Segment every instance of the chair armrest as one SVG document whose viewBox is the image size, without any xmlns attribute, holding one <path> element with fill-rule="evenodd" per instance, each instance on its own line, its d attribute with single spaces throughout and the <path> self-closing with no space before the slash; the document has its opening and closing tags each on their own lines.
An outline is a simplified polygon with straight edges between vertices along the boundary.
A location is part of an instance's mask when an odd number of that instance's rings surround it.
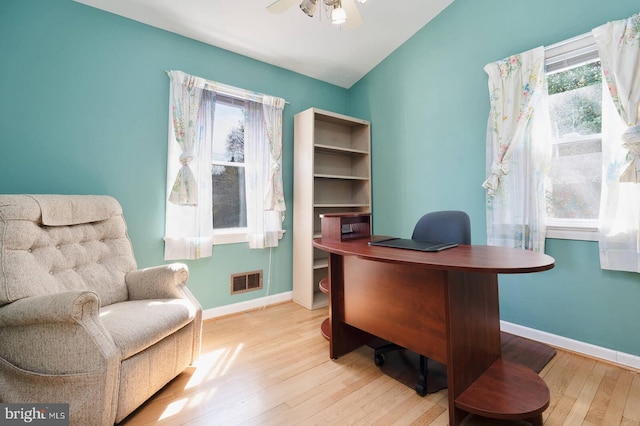
<svg viewBox="0 0 640 426">
<path fill-rule="evenodd" d="M 69 291 L 21 299 L 0 308 L 0 326 L 13 327 L 36 324 L 57 323 L 77 323 L 90 316 L 97 317 L 100 307 L 100 300 L 95 292 L 85 291 Z"/>
<path fill-rule="evenodd" d="M 189 271 L 187 265 L 180 263 L 174 263 L 163 265 L 136 270 L 130 272 L 126 274 L 125 279 L 129 294 L 129 300 L 137 300 L 163 298 L 186 298 L 183 290 L 189 275 Z"/>
<path fill-rule="evenodd" d="M 100 321 L 100 301 L 98 295 L 89 291 L 67 291 L 64 292 L 21 299 L 0 308 L 0 358 L 22 370 L 39 374 L 76 374 L 108 370 L 113 372 L 120 360 L 120 352 Z"/>
<path fill-rule="evenodd" d="M 180 263 L 172 263 L 129 272 L 125 276 L 125 282 L 128 288 L 129 296 L 129 300 L 161 299 L 172 298 L 186 299 L 190 302 L 195 310 L 194 322 L 196 326 L 194 329 L 194 339 L 193 356 L 190 363 L 196 363 L 200 351 L 201 339 L 202 308 L 198 301 L 186 286 L 186 282 L 189 276 L 189 271 L 187 265 Z"/>
</svg>

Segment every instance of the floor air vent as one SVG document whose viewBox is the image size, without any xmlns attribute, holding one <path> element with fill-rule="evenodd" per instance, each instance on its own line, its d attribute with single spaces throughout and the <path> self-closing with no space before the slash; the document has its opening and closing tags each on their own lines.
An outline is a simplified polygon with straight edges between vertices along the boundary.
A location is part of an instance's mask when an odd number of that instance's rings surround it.
<svg viewBox="0 0 640 426">
<path fill-rule="evenodd" d="M 233 294 L 262 289 L 262 277 L 263 273 L 261 269 L 260 271 L 255 271 L 233 274 L 232 274 L 230 278 L 230 282 L 231 294 Z"/>
</svg>

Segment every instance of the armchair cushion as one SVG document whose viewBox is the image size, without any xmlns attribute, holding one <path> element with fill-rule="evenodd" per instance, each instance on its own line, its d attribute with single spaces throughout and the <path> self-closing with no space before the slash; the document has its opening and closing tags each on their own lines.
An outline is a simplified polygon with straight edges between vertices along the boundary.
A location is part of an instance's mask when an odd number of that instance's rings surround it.
<svg viewBox="0 0 640 426">
<path fill-rule="evenodd" d="M 155 344 L 191 322 L 195 318 L 196 310 L 189 300 L 181 299 L 153 299 L 149 300 L 140 300 L 123 302 L 110 305 L 102 309 L 100 313 L 101 322 L 120 351 L 122 359 L 126 359 Z"/>
</svg>

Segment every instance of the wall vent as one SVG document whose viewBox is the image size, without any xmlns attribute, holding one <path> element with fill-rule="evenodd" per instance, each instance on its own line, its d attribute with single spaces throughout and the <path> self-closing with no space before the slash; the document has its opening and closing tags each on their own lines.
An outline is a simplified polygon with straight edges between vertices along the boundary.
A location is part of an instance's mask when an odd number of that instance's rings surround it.
<svg viewBox="0 0 640 426">
<path fill-rule="evenodd" d="M 262 289 L 263 285 L 262 282 L 263 270 L 259 270 L 255 271 L 246 272 L 242 273 L 232 274 L 230 278 L 230 286 L 231 294 L 234 294 L 251 291 Z"/>
</svg>

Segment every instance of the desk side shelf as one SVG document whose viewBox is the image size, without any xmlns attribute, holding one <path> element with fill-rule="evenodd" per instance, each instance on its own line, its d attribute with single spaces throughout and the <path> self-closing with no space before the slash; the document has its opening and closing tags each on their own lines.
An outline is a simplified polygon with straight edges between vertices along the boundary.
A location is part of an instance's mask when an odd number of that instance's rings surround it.
<svg viewBox="0 0 640 426">
<path fill-rule="evenodd" d="M 455 399 L 455 407 L 466 412 L 485 417 L 504 420 L 516 420 L 523 419 L 535 425 L 542 425 L 542 413 L 550 404 L 550 392 L 543 379 L 532 370 L 524 366 L 501 359 L 498 359 L 477 379 Z"/>
<path fill-rule="evenodd" d="M 320 214 L 321 224 L 321 237 L 323 241 L 332 242 L 338 241 L 342 242 L 364 238 L 369 238 L 371 235 L 371 213 L 351 212 L 353 213 L 328 213 Z M 326 318 L 321 325 L 321 333 L 326 340 L 331 340 L 330 320 Z M 326 277 L 319 281 L 319 287 L 320 291 L 328 296 L 330 295 L 330 287 L 329 278 Z"/>
<path fill-rule="evenodd" d="M 330 324 L 330 319 L 326 318 L 321 325 L 321 334 L 326 340 L 330 341 L 331 337 Z M 320 291 L 328 296 L 329 294 L 329 280 L 327 276 L 319 282 L 319 287 Z"/>
</svg>

